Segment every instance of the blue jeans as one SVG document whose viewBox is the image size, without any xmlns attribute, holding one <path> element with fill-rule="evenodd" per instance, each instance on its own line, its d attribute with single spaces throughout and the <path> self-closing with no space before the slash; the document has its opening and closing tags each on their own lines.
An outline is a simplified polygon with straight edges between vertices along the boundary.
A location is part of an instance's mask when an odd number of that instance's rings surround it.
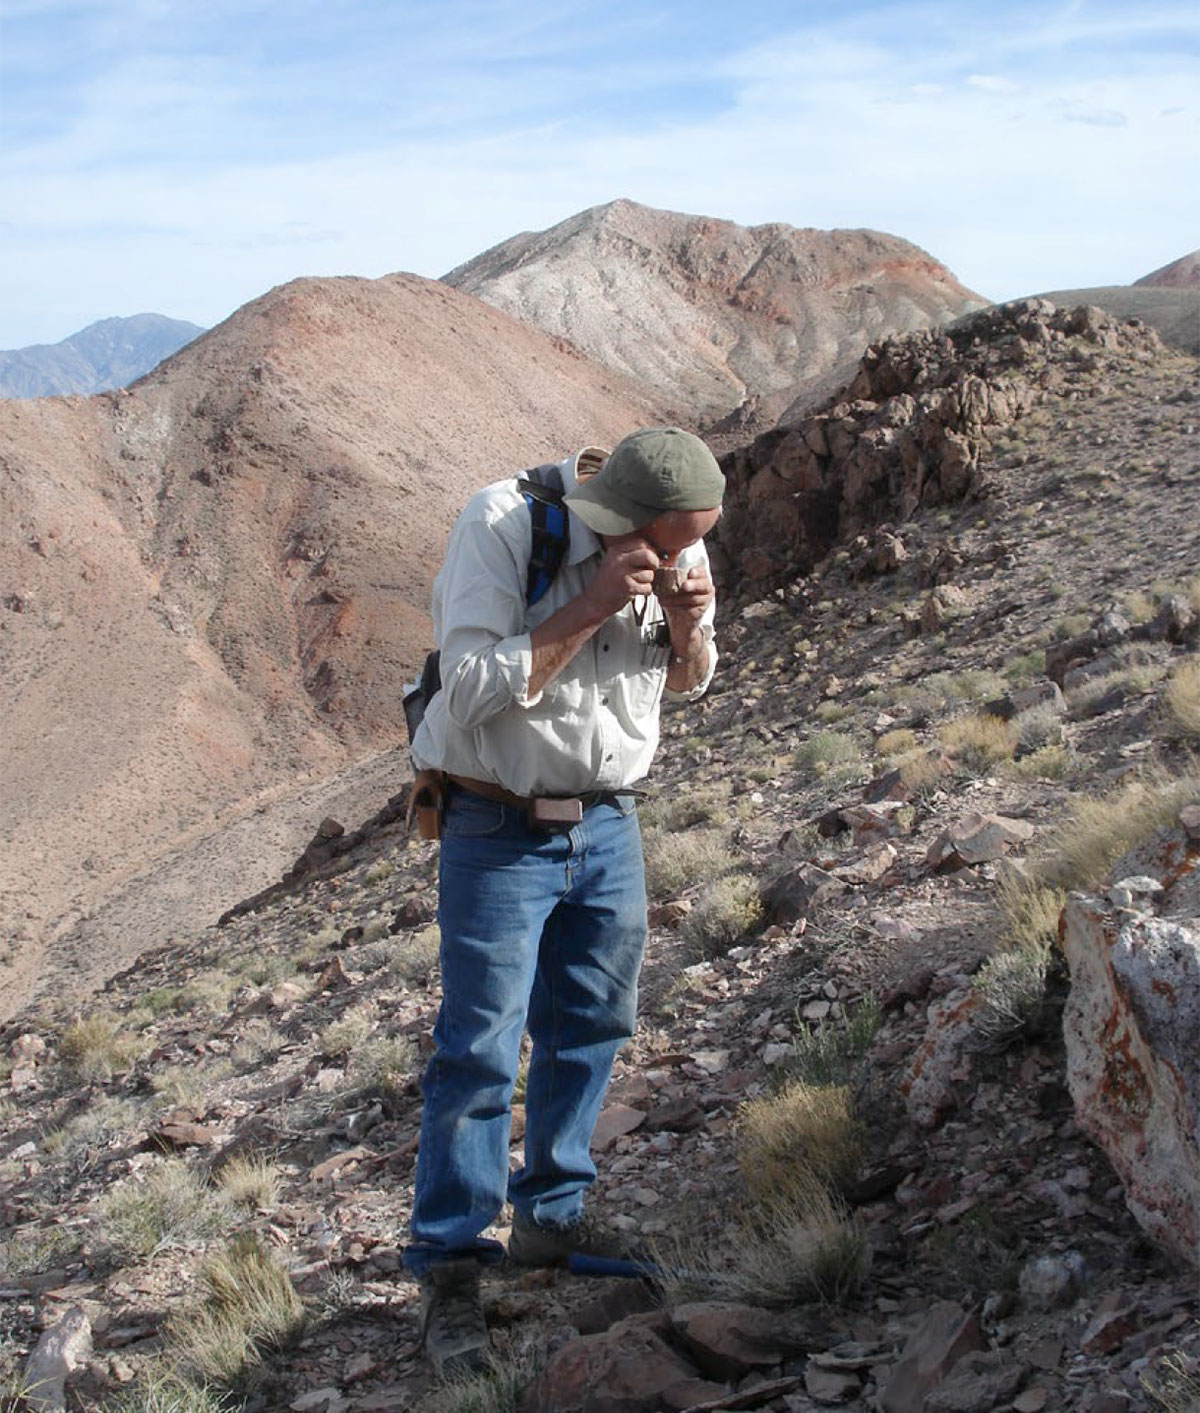
<svg viewBox="0 0 1200 1413">
<path fill-rule="evenodd" d="M 501 1259 L 502 1247 L 479 1236 L 510 1199 L 517 1214 L 541 1223 L 568 1225 L 582 1215 L 583 1193 L 597 1173 L 588 1149 L 617 1052 L 634 1031 L 638 978 L 646 937 L 646 904 L 641 839 L 632 795 L 594 805 L 568 833 L 549 833 L 529 827 L 522 810 L 452 788 L 445 811 L 440 864 L 440 903 L 442 1004 L 434 1032 L 435 1052 L 422 1081 L 424 1103 L 410 1243 L 404 1264 L 419 1277 L 435 1262 L 469 1255 L 487 1263 Z M 509 1178 L 510 1108 L 525 1027 L 533 1041 L 527 1081 L 524 1166 Z"/>
</svg>

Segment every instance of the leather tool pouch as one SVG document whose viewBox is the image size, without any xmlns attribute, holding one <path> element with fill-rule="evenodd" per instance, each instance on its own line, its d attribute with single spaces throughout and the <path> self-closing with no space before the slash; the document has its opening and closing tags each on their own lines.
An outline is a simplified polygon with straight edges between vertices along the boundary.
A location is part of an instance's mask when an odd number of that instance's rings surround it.
<svg viewBox="0 0 1200 1413">
<path fill-rule="evenodd" d="M 406 825 L 410 830 L 415 819 L 419 837 L 428 840 L 439 840 L 442 835 L 442 823 L 446 790 L 444 774 L 440 771 L 423 770 L 416 773 L 410 795 Z"/>
<path fill-rule="evenodd" d="M 551 832 L 566 832 L 583 820 L 583 805 L 581 799 L 575 798 L 533 797 L 530 802 L 528 819 L 531 826 Z"/>
</svg>

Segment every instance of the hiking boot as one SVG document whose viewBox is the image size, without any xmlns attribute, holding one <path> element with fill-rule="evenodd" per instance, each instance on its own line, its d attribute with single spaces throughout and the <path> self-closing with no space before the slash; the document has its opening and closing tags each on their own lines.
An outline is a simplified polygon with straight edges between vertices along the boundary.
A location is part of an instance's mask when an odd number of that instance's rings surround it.
<svg viewBox="0 0 1200 1413">
<path fill-rule="evenodd" d="M 641 1262 L 647 1260 L 647 1254 L 621 1233 L 607 1228 L 591 1217 L 584 1217 L 569 1226 L 541 1224 L 517 1214 L 514 1218 L 508 1246 L 509 1259 L 522 1266 L 565 1266 L 571 1256 L 577 1254 L 601 1258 Z"/>
<path fill-rule="evenodd" d="M 473 1373 L 485 1368 L 489 1351 L 489 1338 L 482 1307 L 479 1265 L 476 1260 L 467 1258 L 433 1264 L 420 1280 L 421 1301 L 420 1330 L 425 1353 L 439 1374 Z"/>
</svg>

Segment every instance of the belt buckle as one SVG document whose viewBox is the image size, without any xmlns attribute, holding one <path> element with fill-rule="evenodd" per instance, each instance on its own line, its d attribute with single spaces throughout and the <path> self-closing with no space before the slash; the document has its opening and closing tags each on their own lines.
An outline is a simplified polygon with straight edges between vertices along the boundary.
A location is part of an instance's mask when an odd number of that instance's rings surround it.
<svg viewBox="0 0 1200 1413">
<path fill-rule="evenodd" d="M 583 820 L 583 802 L 581 798 L 533 797 L 530 802 L 528 818 L 531 826 L 551 832 L 567 832 Z"/>
</svg>

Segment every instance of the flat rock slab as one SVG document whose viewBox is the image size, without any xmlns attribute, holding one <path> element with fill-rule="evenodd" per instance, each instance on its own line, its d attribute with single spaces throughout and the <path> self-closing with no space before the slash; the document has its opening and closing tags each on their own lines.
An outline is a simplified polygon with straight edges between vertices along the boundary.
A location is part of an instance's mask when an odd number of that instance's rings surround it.
<svg viewBox="0 0 1200 1413">
<path fill-rule="evenodd" d="M 985 1341 L 977 1319 L 953 1302 L 937 1302 L 931 1308 L 924 1321 L 910 1336 L 879 1397 L 878 1406 L 882 1413 L 924 1413 L 927 1397 L 964 1355 L 984 1349 Z"/>
</svg>

